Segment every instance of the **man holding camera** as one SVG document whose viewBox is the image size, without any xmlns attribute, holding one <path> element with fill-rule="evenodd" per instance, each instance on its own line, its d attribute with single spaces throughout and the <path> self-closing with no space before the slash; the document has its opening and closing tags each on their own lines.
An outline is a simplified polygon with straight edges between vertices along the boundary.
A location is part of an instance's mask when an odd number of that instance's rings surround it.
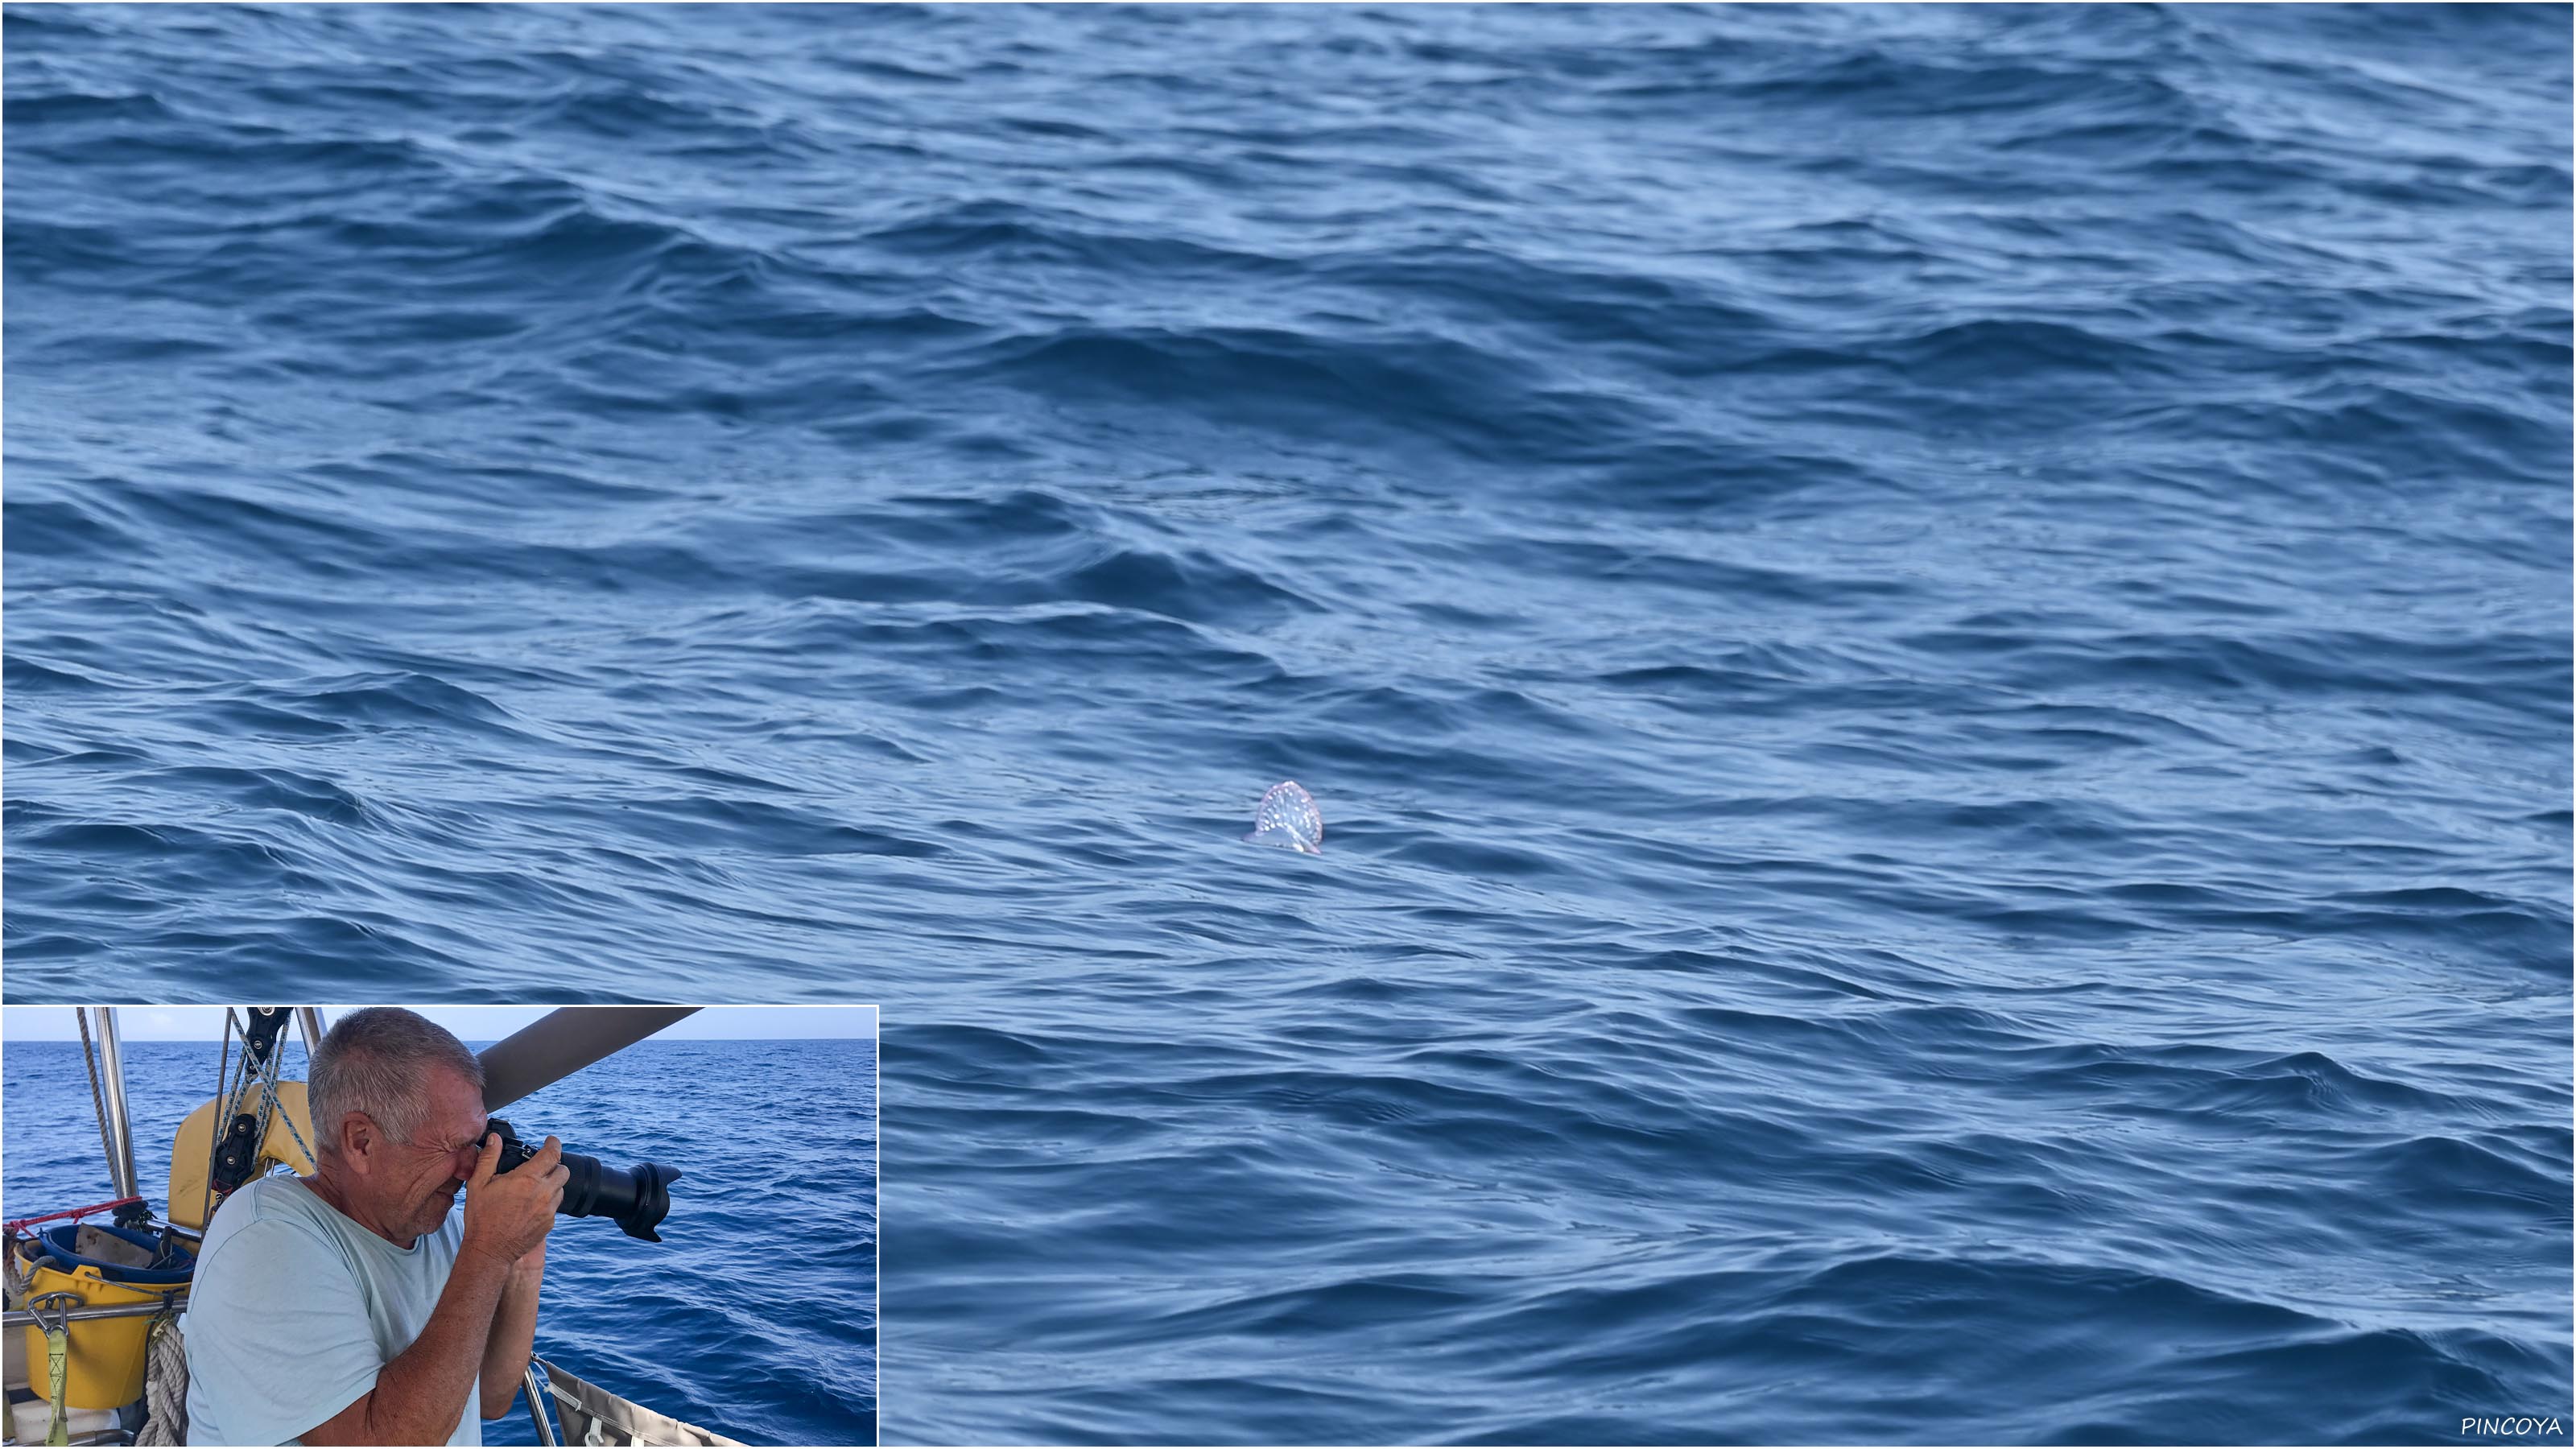
<svg viewBox="0 0 2576 1449">
<path fill-rule="evenodd" d="M 206 1230 L 183 1327 L 189 1370 L 189 1437 L 193 1444 L 481 1444 L 479 1420 L 508 1412 L 532 1350 L 545 1248 L 568 1175 L 554 1137 L 519 1171 L 498 1172 L 502 1139 L 486 1130 L 481 1064 L 450 1032 L 402 1008 L 366 1008 L 341 1018 L 314 1053 L 307 1086 L 317 1169 L 311 1178 L 260 1177 L 226 1198 Z"/>
</svg>

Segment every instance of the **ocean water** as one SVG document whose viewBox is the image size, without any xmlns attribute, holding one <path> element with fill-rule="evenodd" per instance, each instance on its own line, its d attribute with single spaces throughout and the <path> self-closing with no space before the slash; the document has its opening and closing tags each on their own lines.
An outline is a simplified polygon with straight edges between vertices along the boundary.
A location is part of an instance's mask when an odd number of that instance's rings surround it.
<svg viewBox="0 0 2576 1449">
<path fill-rule="evenodd" d="M 2565 8 L 58 8 L 6 12 L 6 988 L 11 1000 L 318 998 L 885 1002 L 885 1432 L 890 1441 L 2452 1441 L 2478 1415 L 2571 1416 L 2570 12 Z M 1263 790 L 1293 777 L 1321 804 L 1319 856 L 1243 843 Z"/>
<path fill-rule="evenodd" d="M 561 1217 L 549 1237 L 536 1352 L 572 1374 L 657 1410 L 751 1444 L 874 1444 L 877 1389 L 877 1139 L 875 1043 L 865 1040 L 641 1042 L 511 1105 L 503 1115 L 531 1141 L 546 1133 L 615 1167 L 646 1160 L 682 1169 L 658 1246 L 629 1238 L 607 1219 Z M 0 1053 L 0 1217 L 31 1216 L 113 1198 L 79 1042 L 16 1042 Z M 219 1047 L 214 1042 L 126 1042 L 125 1071 L 139 1184 L 156 1212 L 167 1210 L 173 1136 L 188 1113 L 218 1093 Z M 486 1444 L 536 1444 L 523 1393 L 506 1418 L 483 1423 Z M 304 1077 L 304 1050 L 290 1031 L 284 1076 Z"/>
</svg>

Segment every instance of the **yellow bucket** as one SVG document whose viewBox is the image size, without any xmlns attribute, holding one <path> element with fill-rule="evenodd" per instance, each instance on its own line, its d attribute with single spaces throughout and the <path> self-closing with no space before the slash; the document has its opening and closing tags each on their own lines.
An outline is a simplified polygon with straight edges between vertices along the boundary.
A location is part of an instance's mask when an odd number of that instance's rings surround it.
<svg viewBox="0 0 2576 1449">
<path fill-rule="evenodd" d="M 144 1393 L 148 1332 L 154 1320 L 150 1314 L 131 1317 L 69 1323 L 65 1404 L 73 1408 L 114 1409 L 134 1401 Z M 87 1307 L 159 1302 L 164 1294 L 107 1281 L 95 1267 L 83 1266 L 66 1273 L 51 1260 L 21 1260 L 30 1298 L 57 1291 L 77 1295 Z M 43 1377 L 48 1352 L 42 1329 L 31 1326 L 22 1330 L 33 1390 L 43 1398 L 49 1388 Z"/>
</svg>

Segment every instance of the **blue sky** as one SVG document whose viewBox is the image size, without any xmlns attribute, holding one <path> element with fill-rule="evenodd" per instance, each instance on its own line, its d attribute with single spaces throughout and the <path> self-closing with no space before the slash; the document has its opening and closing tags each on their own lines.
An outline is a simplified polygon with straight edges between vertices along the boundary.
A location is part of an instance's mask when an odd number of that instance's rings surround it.
<svg viewBox="0 0 2576 1449">
<path fill-rule="evenodd" d="M 876 1038 L 879 1016 L 875 1006 L 711 1006 L 656 1033 L 655 1039 L 757 1039 Z M 218 1041 L 223 1033 L 223 1007 L 146 1005 L 117 1008 L 120 1038 L 130 1041 Z M 414 1008 L 469 1042 L 497 1041 L 555 1009 L 547 1006 L 471 1007 L 423 1006 Z M 72 1007 L 10 1006 L 0 1010 L 0 1041 L 79 1040 Z M 356 1006 L 322 1007 L 326 1023 Z"/>
</svg>

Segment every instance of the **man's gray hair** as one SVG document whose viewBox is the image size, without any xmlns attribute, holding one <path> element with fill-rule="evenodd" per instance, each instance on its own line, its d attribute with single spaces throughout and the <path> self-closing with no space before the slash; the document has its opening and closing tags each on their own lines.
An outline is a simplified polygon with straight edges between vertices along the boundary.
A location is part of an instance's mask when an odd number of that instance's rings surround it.
<svg viewBox="0 0 2576 1449">
<path fill-rule="evenodd" d="M 411 1143 L 427 1108 L 427 1085 L 432 1067 L 445 1065 L 462 1073 L 479 1089 L 484 1081 L 480 1063 L 456 1036 L 421 1015 L 399 1007 L 367 1007 L 350 1013 L 334 1023 L 313 1055 L 308 1076 L 308 1104 L 320 1151 L 338 1151 L 341 1126 L 349 1112 L 362 1113 L 398 1142 Z"/>
</svg>

